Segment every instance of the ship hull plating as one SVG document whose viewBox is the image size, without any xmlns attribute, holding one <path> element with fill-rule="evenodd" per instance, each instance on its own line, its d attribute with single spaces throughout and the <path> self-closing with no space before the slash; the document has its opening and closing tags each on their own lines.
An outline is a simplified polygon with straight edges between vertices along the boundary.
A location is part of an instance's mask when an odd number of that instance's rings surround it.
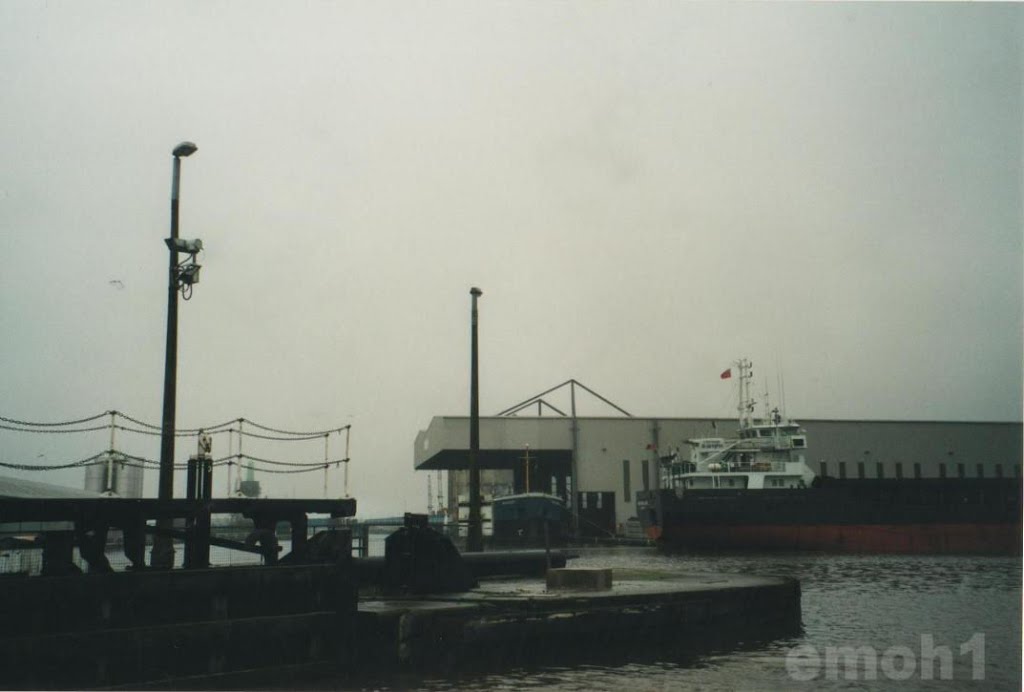
<svg viewBox="0 0 1024 692">
<path fill-rule="evenodd" d="M 820 487 L 803 490 L 770 490 L 748 491 L 706 490 L 677 493 L 666 489 L 638 496 L 638 513 L 647 536 L 666 546 L 704 550 L 801 550 L 864 553 L 936 554 L 951 553 L 996 554 L 1020 554 L 1022 550 L 1021 489 L 1020 480 L 996 479 L 844 480 L 826 479 Z"/>
</svg>

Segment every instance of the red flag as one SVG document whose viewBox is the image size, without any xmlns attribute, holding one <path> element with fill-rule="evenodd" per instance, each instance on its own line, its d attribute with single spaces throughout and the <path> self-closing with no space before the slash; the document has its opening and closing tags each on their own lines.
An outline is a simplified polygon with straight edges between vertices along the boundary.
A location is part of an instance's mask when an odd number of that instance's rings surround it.
<svg viewBox="0 0 1024 692">
<path fill-rule="evenodd" d="M 722 372 L 720 376 L 720 379 L 727 379 L 731 378 L 732 374 L 731 373 L 731 368 Z"/>
</svg>

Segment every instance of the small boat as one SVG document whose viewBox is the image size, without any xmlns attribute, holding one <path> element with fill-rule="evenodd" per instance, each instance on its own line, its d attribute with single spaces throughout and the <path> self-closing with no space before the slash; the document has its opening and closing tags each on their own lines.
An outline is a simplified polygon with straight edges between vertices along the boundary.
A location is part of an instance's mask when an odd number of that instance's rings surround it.
<svg viewBox="0 0 1024 692">
<path fill-rule="evenodd" d="M 563 545 L 569 532 L 570 514 L 563 500 L 557 496 L 536 492 L 530 492 L 494 498 L 492 502 L 492 541 L 494 545 L 538 548 L 550 545 Z"/>
</svg>

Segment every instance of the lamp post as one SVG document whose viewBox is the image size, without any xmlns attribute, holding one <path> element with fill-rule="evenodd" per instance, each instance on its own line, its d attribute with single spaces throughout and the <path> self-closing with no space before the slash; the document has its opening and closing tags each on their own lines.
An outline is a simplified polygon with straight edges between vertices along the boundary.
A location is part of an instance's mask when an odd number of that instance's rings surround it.
<svg viewBox="0 0 1024 692">
<path fill-rule="evenodd" d="M 470 446 L 468 463 L 469 467 L 469 523 L 467 541 L 467 552 L 480 552 L 483 548 L 481 511 L 480 478 L 478 461 L 479 443 L 478 323 L 477 299 L 483 292 L 474 286 L 470 291 L 472 297 L 471 320 L 471 381 L 470 404 Z"/>
<path fill-rule="evenodd" d="M 197 151 L 197 146 L 190 142 L 183 142 L 172 150 L 173 157 L 170 238 L 166 242 L 169 252 L 168 296 L 163 405 L 158 494 L 160 501 L 173 499 L 173 486 L 176 407 L 176 385 L 179 276 L 178 255 L 179 197 L 181 158 L 190 156 Z M 154 539 L 151 560 L 152 567 L 167 569 L 173 567 L 174 551 L 171 537 L 158 534 Z M 170 528 L 171 521 L 166 519 L 157 522 L 159 527 Z"/>
</svg>

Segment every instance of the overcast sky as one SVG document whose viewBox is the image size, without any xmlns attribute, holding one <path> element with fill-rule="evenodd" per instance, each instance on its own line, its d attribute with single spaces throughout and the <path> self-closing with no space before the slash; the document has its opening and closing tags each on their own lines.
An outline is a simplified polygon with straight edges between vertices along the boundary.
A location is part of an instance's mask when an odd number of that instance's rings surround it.
<svg viewBox="0 0 1024 692">
<path fill-rule="evenodd" d="M 366 515 L 425 509 L 426 475 L 413 473 L 413 440 L 435 414 L 468 414 L 470 286 L 481 286 L 481 411 L 489 415 L 571 377 L 639 416 L 730 416 L 730 386 L 717 375 L 739 356 L 754 360 L 757 382 L 784 374 L 788 411 L 793 417 L 1020 421 L 1022 409 L 1022 57 L 1024 8 L 1016 4 L 699 4 L 668 2 L 0 3 L 0 142 L 0 416 L 33 421 L 67 420 L 113 409 L 159 423 L 162 399 L 171 151 L 183 139 L 200 147 L 182 166 L 181 235 L 204 240 L 202 282 L 180 312 L 178 426 L 205 425 L 241 416 L 286 429 L 317 429 L 352 424 L 351 490 Z M 57 464 L 107 449 L 105 434 L 43 436 L 0 430 L 0 462 Z M 264 478 L 271 496 L 321 496 L 323 475 Z M 291 460 L 323 459 L 323 444 L 247 444 L 246 451 Z M 156 459 L 159 439 L 123 436 L 124 449 Z M 14 475 L 81 486 L 82 471 Z M 182 440 L 177 459 L 185 460 L 195 444 Z"/>
</svg>

